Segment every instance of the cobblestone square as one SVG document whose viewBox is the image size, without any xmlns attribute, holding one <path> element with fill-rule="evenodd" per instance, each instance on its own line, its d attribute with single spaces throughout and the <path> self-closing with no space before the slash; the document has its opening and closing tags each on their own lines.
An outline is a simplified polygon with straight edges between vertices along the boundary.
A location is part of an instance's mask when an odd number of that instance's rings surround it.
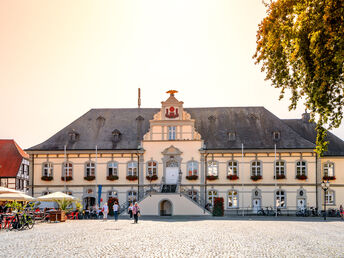
<svg viewBox="0 0 344 258">
<path fill-rule="evenodd" d="M 64 223 L 39 223 L 33 229 L 19 232 L 0 232 L 0 257 L 7 257 L 344 257 L 344 222 L 336 220 L 324 222 L 319 219 L 298 220 L 250 219 L 237 219 L 233 220 L 217 219 L 194 219 L 190 221 L 186 219 L 152 219 L 144 218 L 137 225 L 126 219 L 115 221 L 90 220 L 68 221 Z"/>
</svg>

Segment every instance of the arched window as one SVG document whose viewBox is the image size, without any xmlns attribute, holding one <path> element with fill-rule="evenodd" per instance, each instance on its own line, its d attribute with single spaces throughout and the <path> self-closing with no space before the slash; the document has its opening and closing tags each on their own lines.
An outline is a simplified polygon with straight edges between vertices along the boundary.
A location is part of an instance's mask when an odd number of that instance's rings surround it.
<svg viewBox="0 0 344 258">
<path fill-rule="evenodd" d="M 157 176 L 157 162 L 153 161 L 148 161 L 147 164 L 147 176 L 151 177 L 153 176 Z"/>
<path fill-rule="evenodd" d="M 238 192 L 235 190 L 232 190 L 228 191 L 228 208 L 238 208 Z"/>
<path fill-rule="evenodd" d="M 323 164 L 323 176 L 326 177 L 334 177 L 334 163 L 330 162 L 326 162 L 328 163 Z"/>
<path fill-rule="evenodd" d="M 286 206 L 286 192 L 283 190 L 277 190 L 275 194 L 276 197 L 275 202 L 275 206 L 281 208 L 285 208 Z"/>
<path fill-rule="evenodd" d="M 106 176 L 118 176 L 118 163 L 116 162 L 109 162 L 108 165 L 108 175 Z"/>
<path fill-rule="evenodd" d="M 218 162 L 216 161 L 209 161 L 208 163 L 207 172 L 207 176 L 218 176 Z"/>
<path fill-rule="evenodd" d="M 215 198 L 218 196 L 218 191 L 214 190 L 209 190 L 208 193 L 208 203 L 211 204 L 212 208 L 213 207 Z"/>
<path fill-rule="evenodd" d="M 189 161 L 187 164 L 187 176 L 197 176 L 198 174 L 198 162 L 194 161 Z"/>
<path fill-rule="evenodd" d="M 227 176 L 238 176 L 238 162 L 236 161 L 229 161 L 228 164 Z"/>
<path fill-rule="evenodd" d="M 280 177 L 285 177 L 285 162 L 280 160 L 275 162 L 275 174 L 277 179 L 282 178 Z"/>
<path fill-rule="evenodd" d="M 95 176 L 95 171 L 96 167 L 94 162 L 87 162 L 86 165 L 85 174 L 86 172 L 86 177 L 93 176 Z"/>
<path fill-rule="evenodd" d="M 251 175 L 254 176 L 261 176 L 261 162 L 259 161 L 252 161 L 251 164 Z"/>
<path fill-rule="evenodd" d="M 68 163 L 63 163 L 63 172 L 62 177 L 73 177 L 73 164 L 70 162 L 66 162 Z"/>
<path fill-rule="evenodd" d="M 306 162 L 301 160 L 297 162 L 296 165 L 296 173 L 297 177 L 301 176 L 305 176 L 307 175 L 306 171 L 307 172 Z"/>
<path fill-rule="evenodd" d="M 137 162 L 132 161 L 128 163 L 128 168 L 127 175 L 130 176 L 137 176 Z"/>
<path fill-rule="evenodd" d="M 42 176 L 45 177 L 53 177 L 53 164 L 50 162 L 45 162 L 47 163 L 43 163 L 43 167 Z"/>
<path fill-rule="evenodd" d="M 325 201 L 327 205 L 334 205 L 335 203 L 335 192 L 332 190 L 328 190 L 327 192 L 326 190 Z"/>
<path fill-rule="evenodd" d="M 135 203 L 137 199 L 137 192 L 135 191 L 128 191 L 128 193 L 127 198 L 129 203 L 132 202 L 130 203 Z"/>
<path fill-rule="evenodd" d="M 187 196 L 188 194 L 189 198 L 197 202 L 198 198 L 198 194 L 197 190 L 192 189 L 187 191 Z"/>
</svg>

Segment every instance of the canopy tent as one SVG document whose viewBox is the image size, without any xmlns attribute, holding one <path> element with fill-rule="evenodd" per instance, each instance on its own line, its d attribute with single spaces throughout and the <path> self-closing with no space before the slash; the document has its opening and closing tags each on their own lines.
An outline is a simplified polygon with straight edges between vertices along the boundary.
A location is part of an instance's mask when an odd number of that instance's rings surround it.
<svg viewBox="0 0 344 258">
<path fill-rule="evenodd" d="M 21 193 L 19 191 L 12 189 L 4 187 L 0 187 L 0 194 L 9 193 Z"/>
<path fill-rule="evenodd" d="M 32 197 L 21 192 L 11 192 L 9 193 L 1 193 L 0 196 L 0 201 L 32 201 L 36 200 L 36 199 Z"/>
<path fill-rule="evenodd" d="M 39 201 L 52 201 L 67 200 L 74 201 L 79 200 L 75 197 L 61 192 L 57 192 L 42 196 L 41 196 L 36 199 Z"/>
</svg>

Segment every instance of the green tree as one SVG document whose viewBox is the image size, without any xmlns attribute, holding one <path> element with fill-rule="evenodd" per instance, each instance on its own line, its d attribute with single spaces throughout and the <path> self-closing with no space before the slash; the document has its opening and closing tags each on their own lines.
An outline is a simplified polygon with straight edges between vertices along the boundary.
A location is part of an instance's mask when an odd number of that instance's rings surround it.
<svg viewBox="0 0 344 258">
<path fill-rule="evenodd" d="M 295 109 L 299 100 L 304 99 L 306 108 L 311 111 L 311 120 L 317 123 L 317 143 L 316 152 L 322 156 L 327 149 L 326 135 L 327 130 L 339 127 L 343 117 L 344 51 L 344 0 L 275 0 L 265 4 L 267 8 L 267 15 L 259 25 L 257 36 L 257 47 L 254 57 L 256 64 L 262 64 L 262 71 L 266 71 L 266 80 L 271 80 L 273 86 L 281 89 L 280 100 L 284 97 L 285 91 L 290 90 L 291 94 L 289 110 Z"/>
</svg>

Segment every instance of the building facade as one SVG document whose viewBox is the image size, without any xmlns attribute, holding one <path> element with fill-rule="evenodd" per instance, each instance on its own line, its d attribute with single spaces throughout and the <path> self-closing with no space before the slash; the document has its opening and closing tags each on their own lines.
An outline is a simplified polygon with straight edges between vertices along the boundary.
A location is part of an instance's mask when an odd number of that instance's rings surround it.
<svg viewBox="0 0 344 258">
<path fill-rule="evenodd" d="M 206 208 L 211 208 L 216 197 L 223 197 L 227 214 L 257 213 L 261 209 L 267 207 L 280 208 L 283 213 L 292 213 L 304 207 L 316 207 L 321 208 L 325 200 L 329 208 L 337 208 L 344 200 L 344 142 L 329 132 L 329 149 L 324 157 L 319 158 L 314 151 L 315 145 L 315 125 L 309 122 L 309 114 L 305 113 L 301 119 L 281 120 L 263 107 L 184 108 L 183 102 L 176 99 L 174 91 L 169 91 L 170 97 L 161 103 L 161 109 L 93 109 L 44 142 L 27 150 L 30 155 L 31 165 L 30 189 L 35 197 L 55 191 L 64 191 L 81 198 L 86 209 L 96 204 L 101 199 L 117 198 L 123 208 L 130 202 L 139 200 L 143 214 L 156 215 L 205 215 L 209 214 Z M 330 188 L 325 197 L 321 188 L 322 179 L 330 180 Z"/>
<path fill-rule="evenodd" d="M 0 139 L 0 186 L 28 193 L 29 181 L 29 155 L 22 150 L 17 144 L 14 140 L 10 140 Z"/>
</svg>

